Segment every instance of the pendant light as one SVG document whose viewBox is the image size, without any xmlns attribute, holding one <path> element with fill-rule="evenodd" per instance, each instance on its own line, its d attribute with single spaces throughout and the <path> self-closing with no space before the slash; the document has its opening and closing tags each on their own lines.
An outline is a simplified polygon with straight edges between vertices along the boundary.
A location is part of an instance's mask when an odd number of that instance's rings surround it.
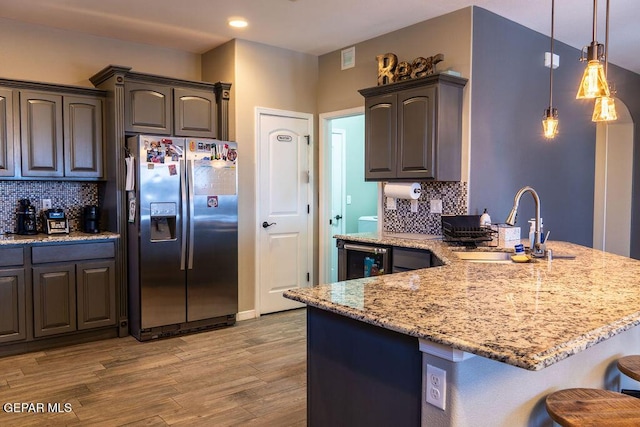
<svg viewBox="0 0 640 427">
<path fill-rule="evenodd" d="M 583 75 L 576 97 L 576 99 L 591 99 L 604 96 L 610 96 L 609 88 L 607 83 L 604 69 L 600 59 L 604 57 L 604 47 L 596 41 L 597 18 L 597 0 L 594 0 L 593 15 L 592 43 L 587 47 L 583 48 L 580 60 L 587 61 L 587 66 Z M 585 49 L 587 50 L 585 58 Z"/>
<path fill-rule="evenodd" d="M 617 113 L 615 107 L 615 103 L 613 98 L 609 96 L 603 96 L 596 98 L 592 120 L 592 121 L 596 122 L 617 120 Z M 605 66 L 604 64 L 605 77 L 608 77 L 608 60 L 609 38 L 609 0 L 607 0 L 606 7 L 606 23 L 605 46 Z M 610 91 L 612 95 L 615 92 L 611 89 Z"/>
<path fill-rule="evenodd" d="M 555 10 L 554 6 L 555 0 L 552 0 L 551 17 L 551 26 L 550 59 L 549 86 L 549 107 L 545 110 L 544 117 L 542 122 L 544 135 L 547 139 L 553 139 L 557 133 L 558 125 L 558 114 L 557 109 L 553 107 L 553 79 L 554 57 L 554 10 Z"/>
</svg>

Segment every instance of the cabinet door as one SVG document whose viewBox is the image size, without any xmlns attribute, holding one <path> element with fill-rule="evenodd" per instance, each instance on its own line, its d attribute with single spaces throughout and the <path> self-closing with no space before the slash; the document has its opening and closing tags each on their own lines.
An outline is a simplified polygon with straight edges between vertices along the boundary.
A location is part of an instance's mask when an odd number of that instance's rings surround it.
<svg viewBox="0 0 640 427">
<path fill-rule="evenodd" d="M 11 177 L 15 176 L 13 124 L 13 92 L 8 89 L 0 89 L 0 177 Z"/>
<path fill-rule="evenodd" d="M 80 330 L 106 326 L 113 326 L 116 322 L 115 277 L 115 261 L 98 261 L 94 262 L 78 263 L 76 268 L 77 274 L 77 306 L 78 328 Z"/>
<path fill-rule="evenodd" d="M 170 86 L 148 84 L 135 82 L 125 82 L 125 130 L 130 132 L 149 133 L 164 135 L 170 135 L 172 131 L 171 126 L 173 119 L 172 96 L 172 90 Z"/>
<path fill-rule="evenodd" d="M 64 151 L 65 155 L 64 166 L 65 177 L 100 178 L 103 174 L 103 115 L 102 100 L 98 98 L 75 96 L 64 96 Z"/>
<path fill-rule="evenodd" d="M 386 94 L 367 98 L 365 102 L 365 180 L 383 180 L 395 177 L 396 173 L 396 147 L 397 111 L 395 94 Z"/>
<path fill-rule="evenodd" d="M 192 89 L 174 88 L 174 109 L 175 131 L 176 136 L 204 137 L 215 138 L 215 126 L 214 122 L 216 105 L 214 93 L 202 90 Z"/>
<path fill-rule="evenodd" d="M 34 337 L 40 337 L 69 332 L 76 330 L 76 291 L 75 264 L 62 264 L 51 266 L 33 267 Z"/>
<path fill-rule="evenodd" d="M 398 92 L 398 160 L 396 177 L 400 178 L 421 179 L 435 179 L 435 106 L 436 86 L 431 86 Z"/>
<path fill-rule="evenodd" d="M 63 163 L 63 145 L 62 96 L 53 94 L 28 91 L 20 91 L 21 119 L 22 176 L 30 177 L 62 177 L 64 172 Z"/>
<path fill-rule="evenodd" d="M 25 272 L 23 268 L 17 268 L 15 269 L 0 269 L 0 343 L 26 339 L 26 323 Z"/>
</svg>

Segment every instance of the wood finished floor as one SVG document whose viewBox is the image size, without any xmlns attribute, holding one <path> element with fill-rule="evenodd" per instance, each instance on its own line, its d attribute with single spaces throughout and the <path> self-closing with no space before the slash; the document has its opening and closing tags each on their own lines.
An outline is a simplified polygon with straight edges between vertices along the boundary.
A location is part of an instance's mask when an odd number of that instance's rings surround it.
<svg viewBox="0 0 640 427">
<path fill-rule="evenodd" d="M 306 313 L 303 308 L 239 322 L 233 327 L 191 335 L 143 343 L 131 337 L 119 338 L 8 357 L 0 358 L 0 403 L 71 403 L 72 413 L 8 413 L 0 407 L 0 426 L 56 426 L 60 425 L 123 426 L 306 426 Z"/>
</svg>

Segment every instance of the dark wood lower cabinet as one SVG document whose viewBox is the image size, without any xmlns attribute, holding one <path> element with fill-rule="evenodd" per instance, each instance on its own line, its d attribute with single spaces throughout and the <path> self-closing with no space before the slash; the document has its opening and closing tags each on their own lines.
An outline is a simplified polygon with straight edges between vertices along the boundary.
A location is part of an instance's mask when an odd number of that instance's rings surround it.
<svg viewBox="0 0 640 427">
<path fill-rule="evenodd" d="M 0 269 L 0 343 L 7 343 L 26 339 L 26 301 L 25 272 L 24 268 L 15 268 L 11 269 Z"/>
<path fill-rule="evenodd" d="M 40 337 L 76 331 L 76 291 L 75 268 L 74 263 L 64 265 L 50 265 L 33 268 L 34 337 Z"/>
<path fill-rule="evenodd" d="M 83 330 L 87 329 L 114 325 L 116 321 L 115 270 L 115 261 L 96 261 L 96 262 L 77 263 L 77 313 L 78 329 Z"/>
<path fill-rule="evenodd" d="M 74 241 L 51 244 L 8 245 L 0 248 L 0 357 L 59 346 L 115 337 L 118 333 L 115 246 L 114 239 L 97 241 Z"/>
</svg>

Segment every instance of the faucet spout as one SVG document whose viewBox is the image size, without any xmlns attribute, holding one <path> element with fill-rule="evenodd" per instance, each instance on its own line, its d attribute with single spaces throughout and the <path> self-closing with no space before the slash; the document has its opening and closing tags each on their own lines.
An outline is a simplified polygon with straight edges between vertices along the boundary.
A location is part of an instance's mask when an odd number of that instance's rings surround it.
<svg viewBox="0 0 640 427">
<path fill-rule="evenodd" d="M 512 226 L 515 225 L 520 199 L 527 192 L 531 194 L 534 200 L 535 206 L 535 218 L 536 222 L 535 227 L 534 241 L 532 242 L 530 250 L 532 255 L 538 257 L 545 257 L 545 246 L 542 241 L 540 213 L 540 199 L 536 191 L 531 186 L 526 186 L 519 189 L 514 198 L 514 203 L 510 213 L 506 219 L 505 223 Z"/>
</svg>

